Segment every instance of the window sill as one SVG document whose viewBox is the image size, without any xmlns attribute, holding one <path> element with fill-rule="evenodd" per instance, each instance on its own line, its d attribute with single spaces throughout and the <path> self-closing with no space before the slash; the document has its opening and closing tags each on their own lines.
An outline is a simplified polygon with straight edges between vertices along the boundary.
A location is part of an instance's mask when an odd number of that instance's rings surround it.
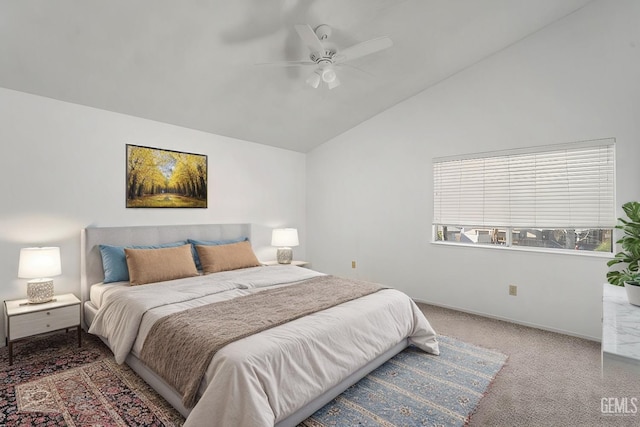
<svg viewBox="0 0 640 427">
<path fill-rule="evenodd" d="M 563 255 L 587 257 L 606 259 L 611 259 L 615 256 L 613 253 L 592 251 L 570 250 L 558 249 L 550 249 L 533 247 L 511 246 L 492 245 L 459 243 L 451 243 L 443 241 L 431 241 L 430 243 L 437 246 L 458 247 L 484 249 L 503 251 L 527 252 Z"/>
</svg>

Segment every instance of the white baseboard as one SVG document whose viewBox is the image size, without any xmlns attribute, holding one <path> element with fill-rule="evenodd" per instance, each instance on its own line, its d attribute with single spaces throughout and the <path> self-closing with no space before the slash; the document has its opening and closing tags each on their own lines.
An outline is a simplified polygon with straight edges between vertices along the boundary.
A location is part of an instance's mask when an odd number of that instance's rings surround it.
<svg viewBox="0 0 640 427">
<path fill-rule="evenodd" d="M 596 337 L 579 334 L 569 331 L 549 327 L 528 322 L 525 322 L 500 316 L 493 315 L 488 313 L 465 309 L 445 304 L 414 298 L 412 299 L 417 302 L 440 307 L 489 318 L 508 322 L 543 330 L 562 334 L 597 342 L 601 342 L 601 337 Z"/>
</svg>

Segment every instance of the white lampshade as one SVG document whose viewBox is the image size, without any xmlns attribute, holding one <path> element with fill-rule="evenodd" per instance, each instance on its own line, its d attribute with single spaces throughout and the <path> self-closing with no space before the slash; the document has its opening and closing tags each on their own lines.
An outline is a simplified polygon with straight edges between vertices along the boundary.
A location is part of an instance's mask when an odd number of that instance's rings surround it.
<svg viewBox="0 0 640 427">
<path fill-rule="evenodd" d="M 299 244 L 297 229 L 293 228 L 285 228 L 283 229 L 274 229 L 272 233 L 272 241 L 270 245 L 280 247 L 287 247 L 298 246 Z"/>
<path fill-rule="evenodd" d="M 54 296 L 54 289 L 53 280 L 49 277 L 60 275 L 61 271 L 60 249 L 57 247 L 38 247 L 34 248 L 21 248 L 20 255 L 18 273 L 18 277 L 30 279 L 27 284 L 28 304 L 38 304 L 52 301 Z"/>
<path fill-rule="evenodd" d="M 35 247 L 33 248 L 25 248 L 21 249 L 19 262 L 18 277 L 31 279 L 36 278 L 44 278 L 61 275 L 60 247 Z"/>
</svg>

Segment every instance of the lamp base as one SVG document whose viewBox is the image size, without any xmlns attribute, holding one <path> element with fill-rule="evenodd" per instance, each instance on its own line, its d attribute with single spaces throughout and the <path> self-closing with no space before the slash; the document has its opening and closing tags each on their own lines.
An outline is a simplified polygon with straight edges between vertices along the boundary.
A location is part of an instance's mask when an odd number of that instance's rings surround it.
<svg viewBox="0 0 640 427">
<path fill-rule="evenodd" d="M 277 260 L 279 264 L 291 264 L 292 258 L 292 249 L 287 247 L 277 248 Z"/>
<path fill-rule="evenodd" d="M 27 296 L 29 304 L 38 304 L 48 302 L 53 300 L 54 292 L 54 287 L 52 279 L 36 279 L 38 280 L 29 281 L 27 284 Z"/>
</svg>

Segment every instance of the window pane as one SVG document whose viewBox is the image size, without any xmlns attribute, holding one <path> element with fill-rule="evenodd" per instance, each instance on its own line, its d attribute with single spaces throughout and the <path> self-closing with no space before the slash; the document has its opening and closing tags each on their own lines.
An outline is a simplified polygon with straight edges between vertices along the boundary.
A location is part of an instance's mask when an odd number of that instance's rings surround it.
<svg viewBox="0 0 640 427">
<path fill-rule="evenodd" d="M 473 245 L 509 245 L 507 236 L 511 233 L 511 247 L 525 247 L 566 250 L 592 251 L 612 253 L 612 229 L 571 229 L 557 228 L 553 229 L 529 228 L 517 228 L 461 226 L 436 225 L 434 240 Z"/>
<path fill-rule="evenodd" d="M 612 248 L 611 239 L 612 233 L 612 229 L 550 229 L 528 228 L 514 228 L 512 231 L 512 245 L 514 246 L 572 250 L 597 251 L 612 253 Z"/>
<path fill-rule="evenodd" d="M 503 228 L 469 227 L 459 227 L 455 226 L 437 225 L 436 232 L 435 241 L 445 241 L 459 243 L 493 245 L 506 245 L 507 230 Z"/>
<path fill-rule="evenodd" d="M 512 246 L 519 246 L 558 249 L 575 249 L 575 233 L 571 230 L 563 230 L 527 228 L 512 229 Z"/>
</svg>

